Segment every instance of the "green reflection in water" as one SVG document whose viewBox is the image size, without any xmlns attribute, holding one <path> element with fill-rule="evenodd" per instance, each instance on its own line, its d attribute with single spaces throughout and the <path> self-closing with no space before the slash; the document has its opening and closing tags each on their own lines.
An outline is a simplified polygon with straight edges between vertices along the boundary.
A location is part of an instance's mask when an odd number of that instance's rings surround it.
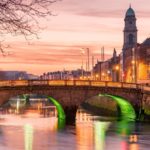
<svg viewBox="0 0 150 150">
<path fill-rule="evenodd" d="M 24 134 L 25 138 L 24 136 L 25 144 L 25 150 L 32 150 L 33 142 L 33 127 L 31 125 L 27 124 L 24 126 Z"/>
<path fill-rule="evenodd" d="M 134 122 L 123 121 L 119 121 L 118 123 L 117 121 L 117 134 L 122 135 L 120 136 L 125 136 L 130 135 L 134 127 Z"/>
<path fill-rule="evenodd" d="M 105 122 L 98 121 L 94 122 L 94 128 L 95 142 L 95 150 L 104 150 L 105 148 L 105 142 L 106 132 L 110 124 L 110 122 Z"/>
<path fill-rule="evenodd" d="M 58 101 L 53 98 L 48 96 L 48 98 L 56 107 L 58 114 L 58 118 L 63 119 L 67 118 L 66 117 L 63 109 L 60 103 L 58 102 L 56 102 Z"/>
<path fill-rule="evenodd" d="M 136 115 L 134 109 L 130 103 L 125 99 L 118 96 L 115 96 L 107 94 L 101 94 L 98 96 L 102 96 L 109 97 L 116 101 L 119 106 L 121 110 L 121 115 L 119 119 L 124 120 L 134 121 L 136 119 Z"/>
<path fill-rule="evenodd" d="M 58 118 L 58 130 L 60 130 L 64 129 L 66 122 L 66 120 L 64 119 Z"/>
<path fill-rule="evenodd" d="M 25 94 L 22 95 L 25 100 L 26 104 L 29 105 L 30 103 L 29 99 L 29 95 Z"/>
</svg>

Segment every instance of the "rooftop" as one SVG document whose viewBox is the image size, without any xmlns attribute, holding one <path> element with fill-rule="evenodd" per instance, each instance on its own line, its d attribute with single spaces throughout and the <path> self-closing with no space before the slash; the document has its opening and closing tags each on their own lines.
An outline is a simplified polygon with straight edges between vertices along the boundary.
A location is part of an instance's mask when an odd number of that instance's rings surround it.
<svg viewBox="0 0 150 150">
<path fill-rule="evenodd" d="M 127 11 L 126 13 L 126 17 L 129 16 L 135 16 L 135 12 L 134 11 L 131 7 L 132 6 L 130 6 Z"/>
<path fill-rule="evenodd" d="M 150 46 L 150 37 L 146 39 L 142 44 L 142 45 L 146 46 Z"/>
</svg>

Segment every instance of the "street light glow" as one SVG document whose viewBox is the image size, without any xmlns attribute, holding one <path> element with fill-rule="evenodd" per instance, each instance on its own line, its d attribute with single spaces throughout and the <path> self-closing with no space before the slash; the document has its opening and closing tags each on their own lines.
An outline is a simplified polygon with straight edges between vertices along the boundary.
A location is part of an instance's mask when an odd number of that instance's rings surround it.
<svg viewBox="0 0 150 150">
<path fill-rule="evenodd" d="M 118 65 L 114 68 L 117 70 L 119 70 L 119 66 Z"/>
</svg>

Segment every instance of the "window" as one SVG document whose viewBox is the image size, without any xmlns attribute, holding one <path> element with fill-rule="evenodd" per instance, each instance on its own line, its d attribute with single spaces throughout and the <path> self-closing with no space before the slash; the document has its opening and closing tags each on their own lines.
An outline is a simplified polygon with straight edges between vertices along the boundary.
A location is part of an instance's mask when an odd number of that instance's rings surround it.
<svg viewBox="0 0 150 150">
<path fill-rule="evenodd" d="M 134 38 L 133 34 L 129 34 L 129 38 L 128 36 L 129 41 L 129 45 L 132 45 L 134 42 Z"/>
</svg>

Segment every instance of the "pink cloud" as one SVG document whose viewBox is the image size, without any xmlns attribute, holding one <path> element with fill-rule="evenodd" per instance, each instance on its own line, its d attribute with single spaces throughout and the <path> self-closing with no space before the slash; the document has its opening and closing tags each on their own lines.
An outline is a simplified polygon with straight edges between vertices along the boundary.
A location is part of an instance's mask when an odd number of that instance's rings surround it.
<svg viewBox="0 0 150 150">
<path fill-rule="evenodd" d="M 123 38 L 124 18 L 125 14 L 130 2 L 126 0 L 92 0 L 63 0 L 63 1 L 56 3 L 52 5 L 52 9 L 57 16 L 48 18 L 44 22 L 42 19 L 41 24 L 46 27 L 39 34 L 39 41 L 35 40 L 35 39 L 31 41 L 33 45 L 27 45 L 23 37 L 18 37 L 8 38 L 9 44 L 12 46 L 6 50 L 11 51 L 12 55 L 5 57 L 1 57 L 0 61 L 2 70 L 26 70 L 35 73 L 39 74 L 43 72 L 55 70 L 62 70 L 63 68 L 70 69 L 75 69 L 81 67 L 81 48 L 90 48 L 90 56 L 94 55 L 95 61 L 100 58 L 100 50 L 102 46 L 105 46 L 106 59 L 112 57 L 113 48 L 116 48 L 118 53 L 120 52 L 123 44 Z M 142 42 L 148 35 L 150 25 L 149 20 L 150 15 L 149 10 L 150 0 L 144 0 L 144 2 L 140 0 L 132 0 L 132 6 L 135 10 L 137 18 L 137 22 L 139 33 L 139 38 Z M 85 52 L 84 59 L 84 64 L 87 58 L 87 57 Z"/>
</svg>

